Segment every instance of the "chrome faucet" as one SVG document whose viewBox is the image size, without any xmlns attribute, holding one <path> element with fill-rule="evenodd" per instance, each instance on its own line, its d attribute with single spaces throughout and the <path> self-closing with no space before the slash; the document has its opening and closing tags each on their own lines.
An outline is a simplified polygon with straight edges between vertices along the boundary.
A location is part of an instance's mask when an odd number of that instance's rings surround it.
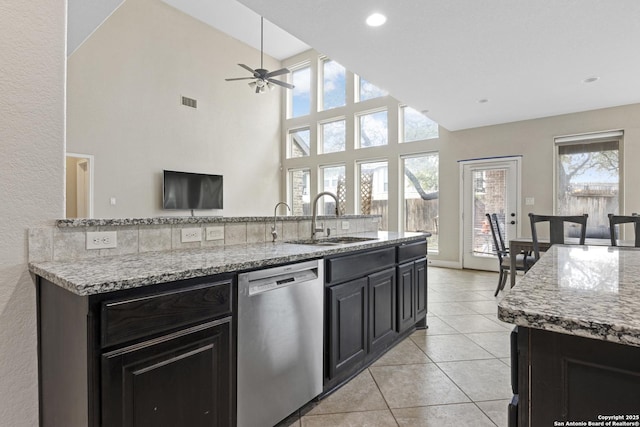
<svg viewBox="0 0 640 427">
<path fill-rule="evenodd" d="M 272 226 L 271 225 L 272 242 L 275 242 L 278 236 L 276 229 L 277 223 L 276 225 L 277 215 L 277 210 L 280 205 L 285 205 L 290 212 L 292 210 L 291 209 L 287 203 L 283 202 L 279 202 L 275 205 L 274 212 L 274 222 Z"/>
<path fill-rule="evenodd" d="M 316 238 L 316 233 L 325 231 L 322 223 L 320 227 L 317 227 L 317 208 L 318 200 L 323 196 L 332 196 L 336 203 L 336 211 L 335 209 L 336 216 L 339 216 L 338 201 L 337 196 L 330 192 L 326 191 L 318 194 L 314 199 L 312 204 L 313 208 L 312 213 L 311 234 L 311 238 L 314 239 Z M 326 232 L 328 237 L 330 233 L 330 228 L 327 228 Z"/>
</svg>

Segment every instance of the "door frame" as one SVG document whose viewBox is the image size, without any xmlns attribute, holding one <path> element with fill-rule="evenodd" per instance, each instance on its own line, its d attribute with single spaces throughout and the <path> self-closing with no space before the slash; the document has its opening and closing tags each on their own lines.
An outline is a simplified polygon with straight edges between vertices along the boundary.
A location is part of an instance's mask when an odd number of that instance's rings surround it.
<svg viewBox="0 0 640 427">
<path fill-rule="evenodd" d="M 464 247 L 465 232 L 464 209 L 465 204 L 464 172 L 464 167 L 468 165 L 478 165 L 495 163 L 500 162 L 508 162 L 515 161 L 515 169 L 516 167 L 515 177 L 516 181 L 515 188 L 516 237 L 521 236 L 521 226 L 520 213 L 521 205 L 522 165 L 522 155 L 513 155 L 509 156 L 502 156 L 482 158 L 467 159 L 458 161 L 459 165 L 459 217 L 460 221 L 459 232 L 459 262 L 460 268 L 464 268 L 464 256 L 465 252 Z M 499 271 L 497 265 L 495 271 Z"/>
<path fill-rule="evenodd" d="M 88 172 L 88 184 L 87 188 L 88 204 L 88 214 L 87 218 L 93 218 L 94 214 L 94 174 L 95 164 L 93 155 L 83 154 L 78 153 L 66 152 L 65 155 L 65 166 L 66 164 L 66 159 L 69 157 L 82 159 L 86 160 L 87 164 Z M 66 194 L 66 174 L 65 172 L 65 196 Z M 66 216 L 66 207 L 65 209 L 65 218 Z"/>
</svg>

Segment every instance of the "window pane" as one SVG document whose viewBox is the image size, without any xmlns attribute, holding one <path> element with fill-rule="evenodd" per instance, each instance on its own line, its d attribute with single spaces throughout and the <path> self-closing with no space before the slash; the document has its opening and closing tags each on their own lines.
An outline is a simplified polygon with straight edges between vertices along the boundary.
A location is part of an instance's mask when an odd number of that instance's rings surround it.
<svg viewBox="0 0 640 427">
<path fill-rule="evenodd" d="M 619 141 L 607 141 L 607 142 L 564 145 L 558 146 L 557 183 L 556 195 L 557 199 L 557 215 L 580 215 L 584 213 L 588 214 L 587 238 L 609 238 L 607 213 L 619 214 L 619 190 L 620 176 Z M 569 237 L 578 237 L 575 230 L 567 227 L 565 231 Z"/>
<path fill-rule="evenodd" d="M 337 196 L 340 201 L 341 195 L 346 190 L 345 185 L 345 166 L 333 166 L 331 167 L 325 167 L 321 168 L 322 172 L 322 183 L 323 181 L 322 191 L 328 191 Z M 324 208 L 322 211 L 326 215 L 335 215 L 336 204 L 334 199 L 328 195 L 323 197 Z M 341 213 L 344 212 L 344 206 L 341 206 Z"/>
<path fill-rule="evenodd" d="M 345 72 L 345 68 L 333 60 L 327 59 L 323 61 L 323 109 L 325 110 L 338 107 L 345 105 L 346 97 Z"/>
<path fill-rule="evenodd" d="M 360 171 L 359 178 L 359 199 L 360 214 L 365 215 L 381 215 L 382 218 L 379 224 L 379 229 L 384 230 L 388 230 L 388 165 L 386 161 L 384 162 L 361 163 L 359 166 Z"/>
<path fill-rule="evenodd" d="M 291 207 L 291 215 L 309 215 L 311 214 L 309 205 L 310 201 L 309 197 L 310 171 L 309 169 L 302 169 L 298 170 L 289 170 L 289 199 Z"/>
<path fill-rule="evenodd" d="M 416 110 L 406 106 L 402 107 L 403 127 L 403 137 L 401 142 L 408 142 L 435 138 L 439 138 L 438 128 L 438 124 Z"/>
<path fill-rule="evenodd" d="M 322 153 L 327 153 L 343 151 L 345 150 L 346 133 L 345 120 L 336 121 L 322 124 L 321 123 L 322 146 Z"/>
<path fill-rule="evenodd" d="M 289 131 L 289 141 L 288 154 L 287 158 L 293 158 L 309 156 L 310 152 L 310 131 L 308 128 L 293 130 Z"/>
<path fill-rule="evenodd" d="M 360 116 L 359 121 L 360 148 L 387 145 L 388 143 L 388 126 L 387 111 L 382 111 Z"/>
<path fill-rule="evenodd" d="M 363 101 L 371 99 L 388 95 L 388 92 L 379 88 L 363 78 L 359 76 L 359 100 Z"/>
<path fill-rule="evenodd" d="M 436 152 L 417 157 L 403 158 L 404 216 L 404 231 L 426 231 L 433 234 L 428 240 L 428 250 L 438 251 L 438 231 L 439 199 L 438 184 L 439 156 Z"/>
<path fill-rule="evenodd" d="M 310 114 L 310 83 L 311 75 L 309 66 L 292 71 L 292 83 L 295 87 L 291 91 L 291 102 L 292 100 L 291 111 L 292 117 L 298 117 Z"/>
</svg>

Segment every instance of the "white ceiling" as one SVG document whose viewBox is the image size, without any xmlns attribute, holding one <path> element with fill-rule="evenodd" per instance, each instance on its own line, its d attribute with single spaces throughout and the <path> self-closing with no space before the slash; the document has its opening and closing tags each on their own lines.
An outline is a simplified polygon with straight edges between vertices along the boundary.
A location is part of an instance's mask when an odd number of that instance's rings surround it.
<svg viewBox="0 0 640 427">
<path fill-rule="evenodd" d="M 427 115 L 449 130 L 456 130 L 640 102 L 640 0 L 444 0 L 238 0 L 164 0 L 164 1 L 254 47 L 259 48 L 259 15 L 265 16 L 265 53 L 279 59 L 284 59 L 311 46 L 391 93 L 396 98 L 419 110 L 428 110 Z M 383 27 L 368 28 L 363 20 L 373 11 L 383 12 L 389 19 Z M 586 85 L 582 80 L 596 76 L 601 79 Z M 73 27 L 72 19 L 82 19 L 69 15 L 69 30 Z M 69 0 L 69 8 L 74 2 L 86 0 Z M 243 4 L 257 12 L 252 14 Z"/>
</svg>

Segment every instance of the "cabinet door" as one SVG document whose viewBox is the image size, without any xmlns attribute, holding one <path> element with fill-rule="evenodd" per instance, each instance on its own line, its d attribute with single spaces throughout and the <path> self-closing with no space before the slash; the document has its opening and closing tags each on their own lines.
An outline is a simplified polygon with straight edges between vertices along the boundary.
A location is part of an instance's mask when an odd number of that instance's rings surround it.
<svg viewBox="0 0 640 427">
<path fill-rule="evenodd" d="M 227 426 L 233 424 L 232 412 L 234 391 L 232 377 L 233 366 L 231 352 L 231 319 L 213 322 L 184 331 L 128 347 L 102 355 L 102 425 L 112 427 L 166 427 L 185 426 L 196 427 Z"/>
<path fill-rule="evenodd" d="M 413 262 L 411 262 L 398 266 L 397 283 L 398 290 L 397 294 L 398 302 L 398 332 L 403 332 L 415 324 L 415 291 L 414 268 Z"/>
<path fill-rule="evenodd" d="M 369 276 L 369 353 L 374 356 L 377 351 L 383 349 L 396 338 L 397 334 L 396 329 L 396 291 L 395 268 L 391 268 Z"/>
<path fill-rule="evenodd" d="M 366 277 L 327 288 L 327 295 L 330 306 L 329 314 L 330 320 L 329 343 L 329 378 L 332 379 L 342 374 L 347 373 L 364 362 L 365 357 L 368 351 L 367 346 L 367 328 L 368 316 L 367 312 L 368 302 L 368 282 Z"/>
<path fill-rule="evenodd" d="M 415 298 L 415 323 L 425 317 L 427 313 L 427 262 L 426 257 L 418 260 L 414 261 Z"/>
</svg>

